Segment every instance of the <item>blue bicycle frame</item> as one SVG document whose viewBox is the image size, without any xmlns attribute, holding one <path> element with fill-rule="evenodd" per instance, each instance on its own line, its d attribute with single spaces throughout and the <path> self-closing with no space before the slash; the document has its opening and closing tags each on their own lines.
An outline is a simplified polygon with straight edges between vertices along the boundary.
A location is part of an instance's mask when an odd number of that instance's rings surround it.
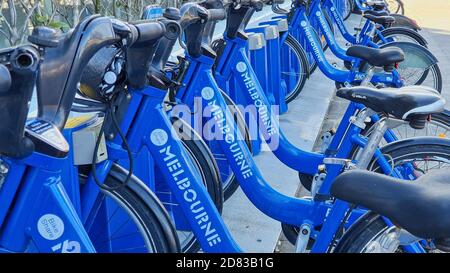
<svg viewBox="0 0 450 273">
<path fill-rule="evenodd" d="M 214 63 L 212 58 L 205 56 L 194 58 L 186 56 L 189 67 L 185 73 L 182 87 L 178 90 L 176 99 L 194 109 L 196 97 L 202 97 L 202 106 L 207 109 L 208 117 L 204 118 L 204 124 L 213 122 L 221 133 L 222 140 L 216 140 L 216 144 L 221 147 L 245 194 L 258 209 L 270 217 L 281 222 L 297 226 L 307 224 L 313 227 L 324 225 L 320 230 L 314 230 L 312 236 L 318 240 L 313 249 L 316 252 L 325 252 L 330 244 L 348 208 L 348 204 L 338 201 L 332 205 L 322 202 L 311 200 L 294 198 L 283 195 L 276 191 L 263 179 L 248 150 L 240 134 L 236 129 L 234 122 L 220 93 L 220 89 L 211 73 L 211 69 Z M 305 152 L 297 149 L 293 146 L 283 147 L 285 139 L 270 111 L 268 111 L 269 120 L 260 120 L 266 132 L 270 132 L 271 137 L 278 137 L 282 144 L 275 154 L 289 160 L 290 166 L 312 174 L 317 172 L 318 165 L 323 163 L 324 155 Z M 230 74 L 238 75 L 245 80 L 237 81 L 247 98 L 260 99 L 263 105 L 269 105 L 264 96 L 258 97 L 259 92 L 254 90 L 261 90 L 254 73 L 249 69 L 250 65 L 243 48 L 239 52 L 241 56 L 233 55 L 227 60 L 237 58 L 238 63 L 237 67 L 224 66 Z M 363 147 L 367 140 L 358 134 L 362 130 L 351 123 L 336 155 L 339 158 L 347 158 L 355 145 Z M 324 196 L 329 196 L 330 187 L 335 177 L 341 173 L 343 166 L 327 165 L 327 177 L 319 193 Z M 391 165 L 381 156 L 381 151 L 377 149 L 376 156 L 382 169 L 387 173 L 391 173 Z M 351 216 L 350 224 L 360 217 L 364 211 L 356 210 Z M 227 47 L 236 46 L 238 39 L 227 41 Z M 220 61 L 215 71 L 220 71 Z M 184 215 L 188 218 L 194 218 L 194 215 Z M 208 252 L 208 245 L 203 249 Z M 222 76 L 228 74 L 222 72 Z M 233 45 L 228 45 L 229 41 Z M 230 49 L 225 49 L 224 53 Z"/>
<path fill-rule="evenodd" d="M 9 166 L 9 172 L 0 191 L 0 199 L 2 203 L 0 210 L 0 227 L 2 231 L 0 239 L 0 252 L 42 252 L 46 253 L 59 252 L 96 252 L 76 209 L 70 199 L 70 193 L 66 192 L 65 185 L 70 179 L 63 170 L 68 157 L 57 158 L 35 152 L 30 156 L 20 161 L 2 157 L 3 162 Z M 42 122 L 38 120 L 28 122 L 29 126 L 43 126 Z M 42 128 L 42 130 L 54 130 L 55 135 L 59 133 L 56 128 Z M 75 184 L 79 186 L 78 178 Z"/>
<path fill-rule="evenodd" d="M 349 71 L 339 70 L 328 63 L 322 50 L 321 46 L 307 17 L 305 7 L 301 6 L 296 8 L 295 12 L 290 22 L 290 33 L 300 41 L 306 39 L 307 50 L 312 53 L 321 71 L 329 78 L 335 81 L 343 83 L 359 83 L 365 77 L 365 73 L 357 71 L 357 70 L 362 60 L 355 58 L 351 58 L 353 70 Z M 387 73 L 375 73 L 373 76 L 371 81 L 376 84 L 381 83 L 393 87 L 401 87 L 403 84 L 398 72 L 394 70 L 391 74 Z"/>
<path fill-rule="evenodd" d="M 350 33 L 344 23 L 342 16 L 336 9 L 335 5 L 332 0 L 324 0 L 323 3 L 319 3 L 318 1 L 314 2 L 313 7 L 315 11 L 323 12 L 327 12 L 333 22 L 338 28 L 340 32 L 346 41 L 354 45 L 358 44 L 367 46 L 375 48 L 379 48 L 379 45 L 373 42 L 367 34 L 371 31 L 374 26 L 369 20 L 367 20 L 359 33 L 356 37 Z M 375 35 L 378 36 L 383 44 L 395 41 L 391 38 L 385 38 L 382 34 L 382 30 L 385 29 L 381 26 L 375 30 Z M 326 26 L 320 21 L 320 25 L 322 29 L 326 27 L 329 28 L 328 23 Z M 326 35 L 330 38 L 330 36 L 323 30 Z M 316 14 L 314 11 L 312 14 Z M 333 51 L 334 55 L 336 53 Z"/>
</svg>

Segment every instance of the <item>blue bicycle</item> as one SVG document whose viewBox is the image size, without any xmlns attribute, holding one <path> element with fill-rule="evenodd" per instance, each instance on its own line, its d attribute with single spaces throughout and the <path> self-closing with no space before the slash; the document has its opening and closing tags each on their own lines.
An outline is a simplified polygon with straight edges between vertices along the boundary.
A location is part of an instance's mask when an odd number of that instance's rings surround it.
<svg viewBox="0 0 450 273">
<path fill-rule="evenodd" d="M 375 144 L 379 142 L 388 128 L 396 126 L 388 119 L 377 122 L 376 128 L 382 129 L 368 139 L 359 135 L 362 129 L 356 120 L 365 121 L 368 116 L 372 116 L 374 112 L 367 110 L 358 111 L 354 108 L 348 111 L 348 120 L 355 120 L 342 130 L 343 136 L 338 144 L 336 153 L 322 155 L 300 151 L 289 146 L 280 145 L 278 150 L 274 151 L 278 156 L 285 152 L 283 160 L 290 162 L 294 168 L 301 168 L 315 174 L 322 164 L 326 165 L 326 173 L 318 174 L 319 183 L 313 199 L 295 199 L 277 193 L 263 180 L 251 157 L 222 96 L 221 91 L 211 73 L 214 62 L 215 54 L 205 45 L 201 43 L 202 28 L 207 24 L 199 17 L 196 23 L 192 23 L 185 28 L 186 58 L 181 58 L 176 76 L 170 80 L 178 83 L 173 95 L 177 104 L 185 104 L 191 109 L 195 109 L 196 96 L 203 99 L 199 102 L 206 110 L 206 117 L 199 110 L 190 112 L 198 118 L 203 119 L 203 124 L 213 124 L 218 130 L 220 140 L 211 139 L 209 147 L 214 151 L 221 151 L 237 178 L 243 190 L 255 206 L 272 218 L 290 225 L 302 228 L 307 235 L 298 240 L 299 250 L 304 250 L 310 238 L 315 241 L 312 251 L 327 251 L 333 243 L 334 238 L 347 209 L 347 204 L 337 201 L 329 208 L 330 203 L 326 202 L 330 196 L 329 191 L 334 179 L 352 160 L 348 158 L 355 146 L 361 146 L 364 151 L 354 160 L 364 169 L 371 166 L 381 172 L 404 178 L 413 178 L 414 168 L 415 154 L 404 148 L 414 142 L 427 146 L 426 142 L 440 143 L 442 149 L 448 145 L 447 140 L 428 138 L 394 143 L 390 148 L 398 154 L 407 151 L 396 159 L 408 158 L 408 162 L 397 160 L 395 164 L 383 156 L 386 150 L 379 150 Z M 246 62 L 242 63 L 246 56 L 243 52 L 240 56 L 233 55 L 237 63 L 235 67 L 229 67 L 232 72 L 244 79 L 238 83 L 247 98 L 260 100 L 263 104 L 264 97 L 257 97 L 258 82 Z M 375 97 L 380 96 L 385 92 L 385 97 L 391 99 L 397 94 L 395 90 L 379 90 L 361 87 L 341 90 L 339 95 L 358 103 L 370 103 L 357 99 L 359 92 Z M 285 140 L 274 118 L 268 120 L 261 119 L 265 134 L 273 136 L 269 141 L 273 139 Z M 423 95 L 438 96 L 436 92 L 422 88 L 410 88 L 403 89 L 403 94 L 413 97 Z M 219 235 L 227 252 L 236 250 L 235 245 L 228 234 Z M 203 14 L 208 13 L 194 3 L 184 7 L 192 19 L 194 13 Z M 365 212 L 359 210 L 354 212 L 346 225 L 350 225 Z M 443 101 L 439 100 L 432 102 L 434 110 L 439 111 L 443 110 Z M 414 126 L 425 118 L 413 115 L 408 123 Z M 415 244 L 405 248 L 409 251 L 423 251 L 422 245 Z M 394 112 L 386 104 L 381 111 Z M 201 244 L 204 251 L 209 251 L 211 246 Z M 381 110 L 381 104 L 373 105 L 375 111 Z M 438 159 L 440 155 L 436 154 L 431 157 Z M 196 216 L 185 214 L 187 218 Z M 330 215 L 325 212 L 331 210 Z M 196 236 L 205 236 L 197 233 Z M 295 151 L 296 158 L 292 156 Z M 395 116 L 399 118 L 399 112 Z"/>
<path fill-rule="evenodd" d="M 401 178 L 409 177 L 412 162 L 408 161 L 393 169 L 392 162 L 383 157 L 377 145 L 387 129 L 404 122 L 418 127 L 428 114 L 442 111 L 444 102 L 436 92 L 425 88 L 405 88 L 401 95 L 396 90 L 380 90 L 362 87 L 343 89 L 337 93 L 341 97 L 369 106 L 374 110 L 364 109 L 351 113 L 353 121 L 349 126 L 337 154 L 327 157 L 310 153 L 313 159 L 320 159 L 325 166 L 325 178 L 314 199 L 299 199 L 287 197 L 276 192 L 263 180 L 239 131 L 211 71 L 214 64 L 215 53 L 202 43 L 200 38 L 207 23 L 225 18 L 225 11 L 220 8 L 207 10 L 195 4 L 187 4 L 182 7 L 180 23 L 184 30 L 187 50 L 186 57 L 181 59 L 180 68 L 174 78 L 164 77 L 165 73 L 157 74 L 149 67 L 157 40 L 168 27 L 160 23 L 142 23 L 135 26 L 137 30 L 115 22 L 112 27 L 102 29 L 101 33 L 108 36 L 112 32 L 122 38 L 114 41 L 119 44 L 126 37 L 140 37 L 134 44 L 132 40 L 125 43 L 132 46 L 125 51 L 125 60 L 121 56 L 121 51 L 110 67 L 119 69 L 125 77 L 114 78 L 110 71 L 105 71 L 97 99 L 118 98 L 121 93 L 130 99 L 122 108 L 108 106 L 106 118 L 99 133 L 104 136 L 110 117 L 115 135 L 107 144 L 108 159 L 97 164 L 102 137 L 97 137 L 93 154 L 94 168 L 90 172 L 83 192 L 92 194 L 92 190 L 99 190 L 97 183 L 102 170 L 109 169 L 116 162 L 126 167 L 131 171 L 122 173 L 125 178 L 137 165 L 132 162 L 154 162 L 167 185 L 167 198 L 177 204 L 170 211 L 178 228 L 184 225 L 192 230 L 204 251 L 211 252 L 240 252 L 239 248 L 230 236 L 213 201 L 202 183 L 202 179 L 174 129 L 164 105 L 164 101 L 169 89 L 177 102 L 187 105 L 191 114 L 195 114 L 195 97 L 202 98 L 200 102 L 205 111 L 201 118 L 208 124 L 216 128 L 214 138 L 208 140 L 221 148 L 235 173 L 245 193 L 258 208 L 273 218 L 291 225 L 301 227 L 303 236 L 298 238 L 297 251 L 304 251 L 310 238 L 315 240 L 312 252 L 331 251 L 338 240 L 343 229 L 354 223 L 367 211 L 351 207 L 345 202 L 334 199 L 329 193 L 335 177 L 345 169 L 357 168 L 366 169 L 372 161 L 385 173 Z M 43 107 L 40 113 L 47 113 L 46 118 L 51 117 L 60 124 L 64 124 L 76 90 L 76 85 L 81 77 L 77 66 L 69 65 L 74 74 L 69 73 L 67 86 L 54 93 L 60 103 L 57 108 Z M 61 55 L 61 50 L 68 52 L 67 48 L 54 44 L 56 39 L 49 39 L 49 33 L 36 36 L 35 43 L 57 46 L 53 50 L 47 49 L 43 72 L 55 65 L 61 66 L 61 61 L 67 63 L 67 59 L 52 62 L 52 56 Z M 380 111 L 390 113 L 387 119 L 377 122 L 376 131 L 369 139 L 359 136 L 362 125 L 367 118 Z M 98 30 L 104 21 L 111 22 L 108 18 L 91 18 L 79 27 L 83 32 L 84 41 L 89 45 L 89 30 Z M 109 43 L 107 38 L 101 39 L 97 36 L 100 46 L 73 59 L 81 62 L 79 67 L 83 67 L 95 52 Z M 355 145 L 364 149 L 354 161 L 340 160 Z M 402 246 L 406 251 L 419 252 L 424 250 L 422 243 L 414 240 Z M 426 139 L 442 152 L 449 150 L 447 140 Z M 249 73 L 249 80 L 256 79 L 245 64 L 233 68 L 242 75 Z M 38 90 L 51 80 L 41 71 L 40 77 L 48 81 L 39 81 Z M 89 198 L 81 207 L 90 209 L 93 200 Z M 389 227 L 394 227 L 386 217 L 383 223 Z M 395 107 L 400 99 L 404 102 L 401 108 Z M 152 186 L 152 177 L 148 177 L 147 184 Z M 428 233 L 432 239 L 437 233 Z M 41 102 L 46 100 L 45 96 L 40 96 Z M 147 172 L 154 168 L 151 164 Z M 312 169 L 318 166 L 307 166 Z M 98 183 L 104 186 L 115 186 Z M 127 87 L 121 86 L 122 81 Z"/>
<path fill-rule="evenodd" d="M 341 48 L 335 39 L 333 29 L 329 27 L 335 22 L 345 38 L 352 44 L 368 46 L 376 48 L 400 47 L 405 54 L 405 61 L 400 64 L 397 70 L 404 81 L 406 85 L 427 85 L 439 91 L 442 89 L 442 77 L 437 63 L 437 59 L 426 49 L 418 45 L 426 46 L 426 41 L 419 35 L 413 31 L 402 28 L 388 28 L 380 31 L 378 27 L 389 25 L 396 20 L 389 16 L 377 16 L 369 14 L 363 15 L 368 19 L 356 37 L 348 33 L 342 19 L 336 10 L 332 1 L 325 1 L 322 6 L 319 1 L 306 2 L 304 1 L 298 1 L 293 3 L 296 8 L 292 10 L 289 16 L 290 33 L 308 50 L 310 65 L 310 69 L 314 69 L 318 64 L 313 52 L 310 48 L 310 42 L 301 29 L 300 23 L 306 16 L 313 27 L 312 34 L 317 33 L 314 29 L 318 29 L 335 55 L 344 61 L 345 67 L 352 70 L 352 56 L 348 56 L 347 51 Z M 363 62 L 358 68 L 361 71 L 367 71 L 367 63 Z M 326 19 L 331 17 L 331 25 Z M 282 62 L 289 64 L 287 59 Z M 325 13 L 322 7 L 326 8 Z"/>
<path fill-rule="evenodd" d="M 29 39 L 35 46 L 24 46 L 1 51 L 0 80 L 1 94 L 1 154 L 0 163 L 2 171 L 0 196 L 2 203 L 0 210 L 0 252 L 33 252 L 56 253 L 102 252 L 178 252 L 179 246 L 174 227 L 167 212 L 153 193 L 139 180 L 127 171 L 108 159 L 96 164 L 102 153 L 87 153 L 95 159 L 93 164 L 95 171 L 80 180 L 78 167 L 73 165 L 74 160 L 80 157 L 71 148 L 61 132 L 68 117 L 82 70 L 90 58 L 100 49 L 106 46 L 123 43 L 124 47 L 131 46 L 127 52 L 131 54 L 144 45 L 157 41 L 166 31 L 160 23 L 146 22 L 135 25 L 129 25 L 107 18 L 95 16 L 86 19 L 68 34 L 60 34 L 53 30 L 41 27 L 35 29 Z M 29 103 L 36 81 L 39 107 L 38 117 L 26 121 Z M 78 132 L 90 122 L 73 129 Z M 92 132 L 86 135 L 88 140 L 93 137 Z M 86 141 L 82 145 L 87 145 L 92 141 Z"/>
</svg>

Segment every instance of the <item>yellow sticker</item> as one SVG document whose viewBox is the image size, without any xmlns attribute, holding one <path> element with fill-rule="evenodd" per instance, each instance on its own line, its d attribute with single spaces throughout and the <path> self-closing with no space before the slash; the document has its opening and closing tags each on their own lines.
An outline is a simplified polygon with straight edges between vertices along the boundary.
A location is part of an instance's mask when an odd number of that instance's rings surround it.
<svg viewBox="0 0 450 273">
<path fill-rule="evenodd" d="M 67 122 L 66 123 L 65 128 L 67 129 L 71 129 L 81 125 L 82 124 L 91 119 L 92 119 L 93 116 L 91 115 L 84 115 L 82 116 L 69 118 Z"/>
</svg>

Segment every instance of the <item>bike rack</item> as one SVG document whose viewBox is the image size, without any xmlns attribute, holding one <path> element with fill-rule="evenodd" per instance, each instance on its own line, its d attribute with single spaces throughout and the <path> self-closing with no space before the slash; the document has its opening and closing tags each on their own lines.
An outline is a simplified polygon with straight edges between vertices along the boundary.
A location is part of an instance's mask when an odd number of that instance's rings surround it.
<svg viewBox="0 0 450 273">
<path fill-rule="evenodd" d="M 266 49 L 264 58 L 256 59 L 254 69 L 258 69 L 261 67 L 266 67 L 265 78 L 259 76 L 262 74 L 258 74 L 258 80 L 265 86 L 264 90 L 267 97 L 268 97 L 271 104 L 279 106 L 279 114 L 283 114 L 287 112 L 288 108 L 287 104 L 285 100 L 286 94 L 286 83 L 283 82 L 281 76 L 281 45 L 278 24 L 279 20 L 275 20 L 262 23 L 257 27 L 247 30 L 247 32 L 263 33 L 266 41 Z"/>
</svg>

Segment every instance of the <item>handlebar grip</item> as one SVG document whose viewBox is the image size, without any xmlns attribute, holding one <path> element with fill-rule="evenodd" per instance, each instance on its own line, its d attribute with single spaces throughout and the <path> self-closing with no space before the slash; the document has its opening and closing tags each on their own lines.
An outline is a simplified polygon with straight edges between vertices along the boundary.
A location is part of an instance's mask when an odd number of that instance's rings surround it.
<svg viewBox="0 0 450 273">
<path fill-rule="evenodd" d="M 221 0 L 205 0 L 198 3 L 198 4 L 208 9 L 212 9 L 223 8 L 223 1 Z"/>
<path fill-rule="evenodd" d="M 24 136 L 24 130 L 28 112 L 28 108 L 36 82 L 37 74 L 39 68 L 40 58 L 40 51 L 31 46 L 21 46 L 14 49 L 10 53 L 9 58 L 3 54 L 0 58 L 6 57 L 10 64 L 8 73 L 11 79 L 11 83 L 8 90 L 3 90 L 0 94 L 0 154 L 15 158 L 22 158 L 30 155 L 34 149 L 34 144 L 30 139 Z M 0 82 L 5 75 L 1 71 Z"/>
<path fill-rule="evenodd" d="M 209 14 L 208 19 L 212 21 L 217 21 L 224 20 L 226 17 L 226 13 L 225 9 L 209 9 L 208 12 Z"/>
<path fill-rule="evenodd" d="M 136 39 L 136 43 L 146 42 L 151 40 L 155 40 L 161 38 L 165 33 L 165 27 L 162 23 L 151 21 L 153 22 L 148 22 L 135 24 L 135 26 L 138 32 L 138 38 Z"/>
</svg>

